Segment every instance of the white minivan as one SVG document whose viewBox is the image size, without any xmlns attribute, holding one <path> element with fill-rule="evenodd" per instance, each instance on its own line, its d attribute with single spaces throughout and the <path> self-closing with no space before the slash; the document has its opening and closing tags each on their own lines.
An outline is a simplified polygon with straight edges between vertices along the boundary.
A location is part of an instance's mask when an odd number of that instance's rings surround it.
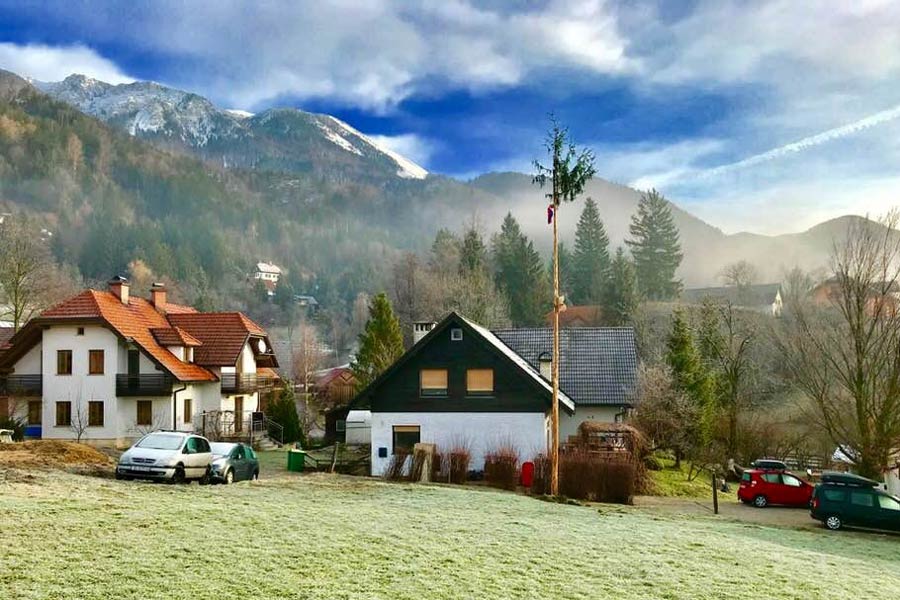
<svg viewBox="0 0 900 600">
<path fill-rule="evenodd" d="M 212 457 L 209 441 L 204 437 L 184 432 L 159 430 L 145 435 L 120 457 L 116 471 L 116 478 L 125 480 L 138 479 L 165 480 L 178 483 L 196 479 L 202 484 L 209 483 Z"/>
</svg>

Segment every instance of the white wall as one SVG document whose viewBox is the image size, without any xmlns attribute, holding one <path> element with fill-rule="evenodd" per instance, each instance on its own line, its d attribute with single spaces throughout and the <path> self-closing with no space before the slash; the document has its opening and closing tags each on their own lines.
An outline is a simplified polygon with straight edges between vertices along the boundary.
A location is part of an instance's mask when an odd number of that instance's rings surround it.
<svg viewBox="0 0 900 600">
<path fill-rule="evenodd" d="M 118 337 L 111 331 L 101 326 L 84 326 L 84 335 L 78 336 L 76 326 L 53 326 L 43 331 L 41 347 L 41 360 L 43 364 L 43 391 L 42 436 L 46 439 L 67 439 L 75 437 L 70 426 L 56 426 L 56 401 L 72 401 L 72 418 L 76 420 L 76 411 L 81 410 L 86 421 L 88 414 L 88 400 L 99 400 L 104 402 L 104 427 L 88 427 L 82 438 L 89 439 L 114 440 L 119 436 L 115 390 L 115 378 L 120 347 Z M 88 375 L 89 362 L 88 351 L 101 348 L 104 352 L 104 373 L 100 375 Z M 72 350 L 72 375 L 57 375 L 57 350 Z"/>
<path fill-rule="evenodd" d="M 14 366 L 14 373 L 19 375 L 26 374 L 36 375 L 42 373 L 42 344 L 38 343 L 16 362 Z"/>
<path fill-rule="evenodd" d="M 420 442 L 436 444 L 439 452 L 448 451 L 459 439 L 464 439 L 471 445 L 472 459 L 470 469 L 479 470 L 483 468 L 485 453 L 501 444 L 510 443 L 519 450 L 521 460 L 531 460 L 537 453 L 546 451 L 547 422 L 545 413 L 372 413 L 371 452 L 372 475 L 381 476 L 389 463 L 393 448 L 393 425 L 420 425 Z M 388 458 L 379 458 L 378 450 L 381 446 L 388 449 Z"/>
<path fill-rule="evenodd" d="M 602 406 L 580 405 L 576 407 L 575 415 L 570 415 L 564 411 L 560 410 L 560 439 L 561 443 L 565 443 L 570 436 L 577 435 L 580 424 L 585 421 L 592 421 L 609 423 L 616 422 L 616 416 L 622 413 L 624 409 L 619 406 Z"/>
</svg>

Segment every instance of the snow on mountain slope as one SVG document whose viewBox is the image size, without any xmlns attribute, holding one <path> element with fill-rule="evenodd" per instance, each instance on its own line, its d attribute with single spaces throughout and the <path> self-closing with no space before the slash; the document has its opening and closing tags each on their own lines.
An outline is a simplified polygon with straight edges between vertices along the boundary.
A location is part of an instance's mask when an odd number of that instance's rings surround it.
<svg viewBox="0 0 900 600">
<path fill-rule="evenodd" d="M 300 161 L 316 161 L 323 168 L 329 168 L 329 159 L 344 164 L 347 159 L 314 150 L 312 145 L 330 144 L 357 157 L 359 169 L 373 173 L 393 174 L 404 179 L 423 179 L 429 174 L 424 168 L 363 134 L 348 124 L 328 115 L 314 114 L 291 108 L 267 110 L 259 115 L 236 109 L 218 109 L 207 99 L 192 93 L 167 87 L 153 82 L 136 82 L 128 84 L 113 85 L 80 75 L 71 75 L 62 81 L 53 83 L 33 82 L 39 89 L 56 99 L 72 105 L 84 112 L 123 129 L 132 135 L 170 142 L 174 140 L 208 159 L 254 168 L 269 151 L 278 169 L 284 168 L 285 157 L 293 157 Z"/>
<path fill-rule="evenodd" d="M 332 121 L 347 132 L 361 139 L 381 153 L 386 155 L 394 161 L 399 167 L 397 175 L 404 178 L 423 179 L 428 176 L 428 171 L 422 167 L 410 160 L 371 139 L 348 124 L 334 117 L 327 117 Z"/>
</svg>

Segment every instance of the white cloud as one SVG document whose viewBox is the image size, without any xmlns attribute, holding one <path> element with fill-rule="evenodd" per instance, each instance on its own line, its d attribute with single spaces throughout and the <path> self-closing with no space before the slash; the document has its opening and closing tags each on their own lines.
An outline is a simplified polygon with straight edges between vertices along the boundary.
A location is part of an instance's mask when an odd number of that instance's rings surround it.
<svg viewBox="0 0 900 600">
<path fill-rule="evenodd" d="M 0 43 L 0 68 L 41 81 L 58 81 L 73 73 L 77 73 L 114 84 L 127 83 L 134 80 L 125 74 L 112 62 L 104 58 L 91 49 L 83 45 L 61 46 L 50 46 L 34 44 L 20 45 L 9 43 Z"/>
<path fill-rule="evenodd" d="M 518 85 L 558 69 L 576 68 L 595 74 L 618 74 L 635 68 L 626 53 L 613 8 L 603 0 L 550 0 L 536 7 L 521 6 L 514 10 L 487 8 L 466 0 L 395 0 L 259 3 L 248 9 L 244 4 L 209 1 L 201 2 L 161 2 L 129 7 L 127 31 L 121 25 L 123 16 L 119 6 L 72 6 L 65 18 L 77 21 L 91 39 L 122 41 L 126 35 L 129 45 L 142 51 L 164 55 L 179 66 L 166 80 L 214 96 L 219 100 L 244 108 L 255 108 L 284 97 L 307 99 L 325 98 L 371 110 L 388 111 L 412 94 L 439 92 L 449 89 L 492 89 Z"/>
<path fill-rule="evenodd" d="M 421 166 L 427 167 L 432 156 L 436 150 L 436 146 L 433 142 L 415 134 L 402 134 L 393 136 L 383 135 L 366 135 L 375 143 L 409 159 Z"/>
</svg>

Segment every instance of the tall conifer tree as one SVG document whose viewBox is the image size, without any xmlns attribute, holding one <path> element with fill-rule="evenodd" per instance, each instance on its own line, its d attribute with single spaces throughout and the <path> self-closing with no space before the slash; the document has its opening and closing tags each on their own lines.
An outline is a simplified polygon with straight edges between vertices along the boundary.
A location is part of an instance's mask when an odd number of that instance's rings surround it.
<svg viewBox="0 0 900 600">
<path fill-rule="evenodd" d="M 590 305 L 599 304 L 609 276 L 610 267 L 609 240 L 595 202 L 591 198 L 587 198 L 576 228 L 576 236 L 574 252 L 572 258 L 572 300 L 573 304 Z"/>
<path fill-rule="evenodd" d="M 614 326 L 623 326 L 631 323 L 639 301 L 639 296 L 634 266 L 629 258 L 625 254 L 623 249 L 619 247 L 611 264 L 609 283 L 604 294 L 603 311 L 604 321 L 608 324 Z"/>
<path fill-rule="evenodd" d="M 369 316 L 363 332 L 359 337 L 359 350 L 351 366 L 352 370 L 357 382 L 358 389 L 362 389 L 374 380 L 397 360 L 404 352 L 402 333 L 399 322 L 394 314 L 390 301 L 385 293 L 381 292 L 374 297 L 369 308 Z"/>
<path fill-rule="evenodd" d="M 626 240 L 634 259 L 639 288 L 643 296 L 650 300 L 671 300 L 679 294 L 681 289 L 681 282 L 674 277 L 683 256 L 681 249 L 678 230 L 673 218 L 669 202 L 654 189 L 642 194 L 637 212 L 632 218 L 630 229 L 631 239 Z"/>
</svg>

